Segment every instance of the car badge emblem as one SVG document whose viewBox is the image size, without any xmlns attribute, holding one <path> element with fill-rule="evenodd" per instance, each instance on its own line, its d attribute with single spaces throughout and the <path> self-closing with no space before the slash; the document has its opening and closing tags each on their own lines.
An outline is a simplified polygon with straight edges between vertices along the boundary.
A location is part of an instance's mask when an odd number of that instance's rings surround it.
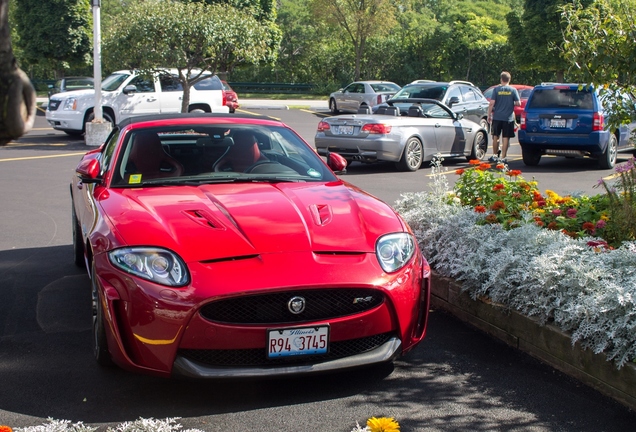
<svg viewBox="0 0 636 432">
<path fill-rule="evenodd" d="M 295 296 L 289 300 L 287 305 L 289 310 L 292 314 L 296 314 L 296 315 L 301 313 L 305 310 L 306 302 L 304 298 L 299 296 Z"/>
</svg>

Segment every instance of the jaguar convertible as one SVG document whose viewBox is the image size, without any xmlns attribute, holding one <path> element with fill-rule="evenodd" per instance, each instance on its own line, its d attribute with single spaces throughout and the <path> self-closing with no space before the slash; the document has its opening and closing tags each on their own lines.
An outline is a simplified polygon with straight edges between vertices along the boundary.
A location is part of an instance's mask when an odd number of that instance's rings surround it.
<svg viewBox="0 0 636 432">
<path fill-rule="evenodd" d="M 346 160 L 334 152 L 323 160 L 296 132 L 278 120 L 248 115 L 173 114 L 128 119 L 117 125 L 102 146 L 85 154 L 71 180 L 74 260 L 88 271 L 92 295 L 93 351 L 98 363 L 166 377 L 213 378 L 254 377 L 317 373 L 387 363 L 413 349 L 425 337 L 429 307 L 430 269 L 407 223 L 389 206 L 336 176 L 346 168 Z"/>
<path fill-rule="evenodd" d="M 319 123 L 315 137 L 315 146 L 319 155 L 327 155 L 335 152 L 344 157 L 348 162 L 357 161 L 368 163 L 383 161 L 395 162 L 400 171 L 416 171 L 421 167 L 423 162 L 432 160 L 434 156 L 439 155 L 445 158 L 463 157 L 481 160 L 485 157 L 488 147 L 488 131 L 480 125 L 454 112 L 447 106 L 441 102 L 431 99 L 406 98 L 388 100 L 373 113 L 367 108 L 359 110 L 357 114 L 333 116 L 324 119 Z"/>
</svg>

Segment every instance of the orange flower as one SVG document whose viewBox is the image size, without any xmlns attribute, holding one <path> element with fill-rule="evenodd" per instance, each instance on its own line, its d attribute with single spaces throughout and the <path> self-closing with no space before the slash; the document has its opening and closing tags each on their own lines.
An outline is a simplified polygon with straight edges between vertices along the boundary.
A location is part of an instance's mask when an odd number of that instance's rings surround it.
<svg viewBox="0 0 636 432">
<path fill-rule="evenodd" d="M 512 195 L 513 198 L 517 199 L 521 198 L 521 193 L 517 192 L 513 192 Z"/>
<path fill-rule="evenodd" d="M 522 174 L 520 170 L 511 170 L 506 173 L 506 174 L 511 177 L 516 177 Z"/>
<path fill-rule="evenodd" d="M 544 226 L 544 222 L 541 220 L 536 220 L 536 222 L 535 222 L 537 226 L 542 227 Z"/>
<path fill-rule="evenodd" d="M 12 432 L 12 428 L 11 428 L 8 426 L 0 425 L 0 432 Z"/>
<path fill-rule="evenodd" d="M 550 222 L 547 227 L 548 229 L 552 230 L 556 230 L 557 228 L 557 223 L 555 222 Z"/>
<path fill-rule="evenodd" d="M 484 171 L 490 169 L 491 167 L 492 166 L 488 163 L 486 163 L 484 162 L 479 165 L 477 169 Z"/>
<path fill-rule="evenodd" d="M 487 215 L 485 219 L 488 223 L 497 223 L 497 217 L 495 214 L 491 213 Z"/>
<path fill-rule="evenodd" d="M 496 167 L 496 169 L 500 169 L 501 170 L 505 168 L 505 165 L 500 163 L 501 164 L 497 164 Z"/>
<path fill-rule="evenodd" d="M 474 207 L 474 211 L 478 213 L 485 213 L 486 211 L 486 207 L 482 205 L 478 205 Z"/>
<path fill-rule="evenodd" d="M 500 183 L 493 185 L 493 191 L 495 191 L 500 190 L 505 188 L 505 185 L 501 183 Z"/>
<path fill-rule="evenodd" d="M 455 172 L 455 174 L 460 175 L 464 174 L 465 170 L 463 169 L 457 169 Z"/>
<path fill-rule="evenodd" d="M 480 165 L 482 162 L 480 160 L 472 159 L 474 160 L 470 160 L 469 163 L 471 165 Z"/>
</svg>

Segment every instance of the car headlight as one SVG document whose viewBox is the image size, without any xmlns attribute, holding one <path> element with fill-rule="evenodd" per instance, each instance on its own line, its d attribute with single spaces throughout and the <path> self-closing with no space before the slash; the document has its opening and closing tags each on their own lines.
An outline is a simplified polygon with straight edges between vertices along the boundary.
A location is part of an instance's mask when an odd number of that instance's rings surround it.
<svg viewBox="0 0 636 432">
<path fill-rule="evenodd" d="M 146 247 L 129 247 L 114 250 L 109 252 L 108 255 L 111 263 L 118 268 L 126 272 L 158 284 L 177 287 L 187 285 L 190 279 L 188 270 L 182 259 L 172 252 L 165 249 Z"/>
<path fill-rule="evenodd" d="M 63 110 L 76 110 L 77 106 L 77 98 L 72 97 L 67 99 L 66 100 L 64 103 Z"/>
<path fill-rule="evenodd" d="M 379 238 L 376 244 L 376 255 L 383 270 L 388 273 L 394 272 L 405 266 L 412 257 L 415 251 L 415 242 L 412 236 L 407 233 L 394 233 L 385 235 Z"/>
</svg>

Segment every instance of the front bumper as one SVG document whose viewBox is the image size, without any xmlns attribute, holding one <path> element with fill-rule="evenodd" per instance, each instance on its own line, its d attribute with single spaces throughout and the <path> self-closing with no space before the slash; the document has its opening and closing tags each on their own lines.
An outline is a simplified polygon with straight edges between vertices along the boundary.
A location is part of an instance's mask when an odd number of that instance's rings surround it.
<svg viewBox="0 0 636 432">
<path fill-rule="evenodd" d="M 66 131 L 75 131 L 80 132 L 84 130 L 84 116 L 83 112 L 57 109 L 56 111 L 51 111 L 47 110 L 45 115 L 48 122 L 54 129 Z"/>
</svg>

